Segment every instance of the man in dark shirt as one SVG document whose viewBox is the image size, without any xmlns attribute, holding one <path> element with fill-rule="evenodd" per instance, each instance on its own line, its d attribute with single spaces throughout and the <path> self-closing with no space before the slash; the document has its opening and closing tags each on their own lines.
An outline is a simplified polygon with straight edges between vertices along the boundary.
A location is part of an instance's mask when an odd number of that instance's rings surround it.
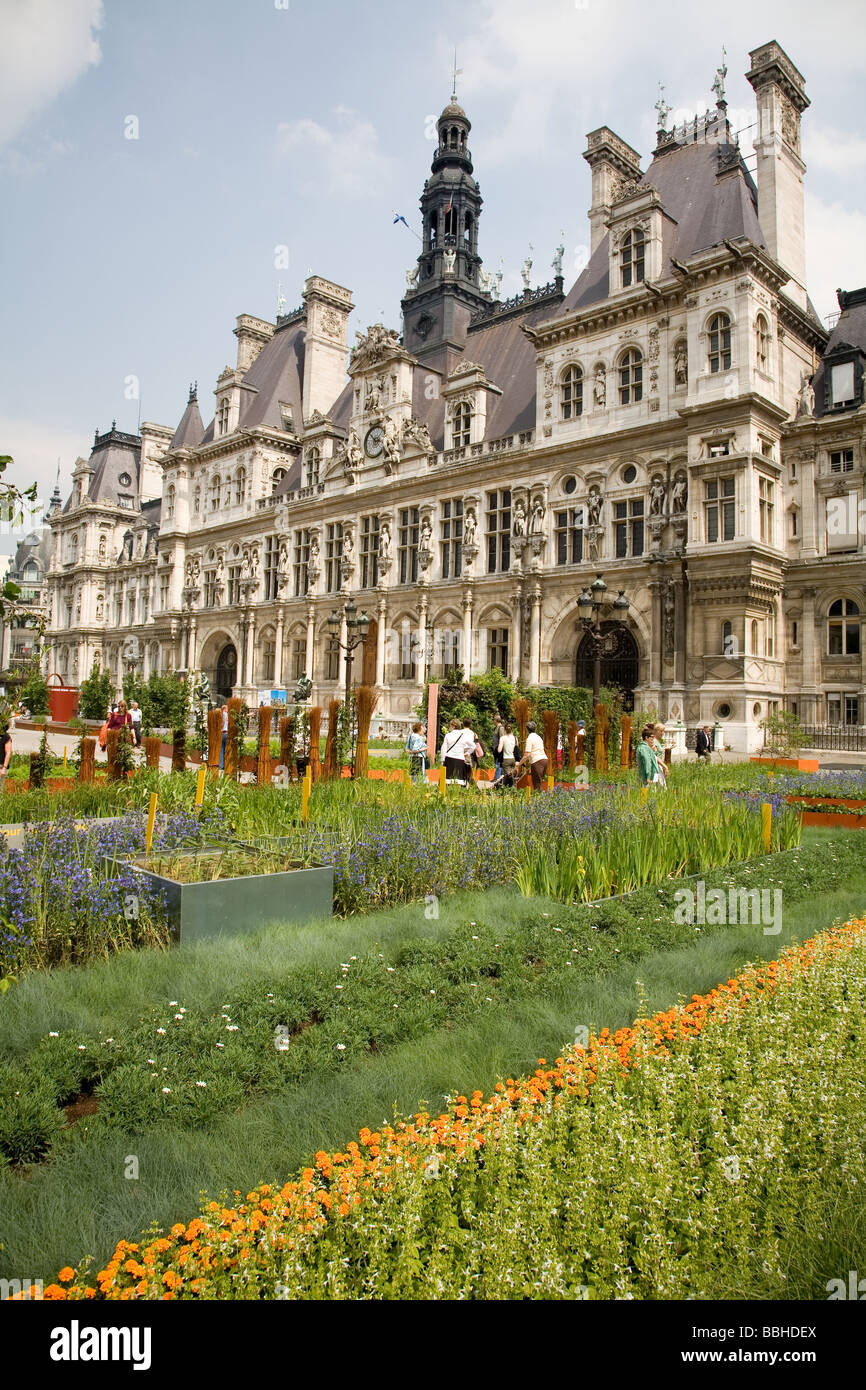
<svg viewBox="0 0 866 1390">
<path fill-rule="evenodd" d="M 697 731 L 696 742 L 696 753 L 699 760 L 704 760 L 709 761 L 712 745 L 709 726 L 707 724 Z"/>
</svg>

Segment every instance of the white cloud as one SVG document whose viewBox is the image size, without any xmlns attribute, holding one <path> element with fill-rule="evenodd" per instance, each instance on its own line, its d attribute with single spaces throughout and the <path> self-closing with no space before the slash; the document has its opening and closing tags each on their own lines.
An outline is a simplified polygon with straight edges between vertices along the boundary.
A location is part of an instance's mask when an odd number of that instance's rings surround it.
<svg viewBox="0 0 866 1390">
<path fill-rule="evenodd" d="M 378 134 L 372 122 L 359 118 L 351 108 L 337 106 L 334 111 L 336 126 L 330 129 L 307 117 L 279 124 L 277 128 L 277 152 L 291 161 L 304 185 L 337 195 L 356 196 L 384 188 L 393 177 L 393 161 L 381 151 Z"/>
<path fill-rule="evenodd" d="M 61 92 L 101 59 L 101 49 L 94 32 L 103 24 L 103 0 L 0 0 L 0 31 L 3 35 L 0 50 L 0 147 L 14 139 L 34 115 L 52 103 Z"/>
<path fill-rule="evenodd" d="M 822 319 L 838 309 L 835 290 L 839 288 L 847 289 L 860 288 L 866 284 L 866 213 L 846 208 L 840 202 L 826 203 L 808 191 L 805 196 L 805 213 L 807 280 L 810 295 Z"/>
<path fill-rule="evenodd" d="M 866 164 L 866 139 L 850 131 L 843 131 L 829 127 L 823 127 L 804 122 L 803 131 L 803 150 L 807 169 L 827 171 L 833 174 L 849 176 L 862 170 Z"/>
</svg>

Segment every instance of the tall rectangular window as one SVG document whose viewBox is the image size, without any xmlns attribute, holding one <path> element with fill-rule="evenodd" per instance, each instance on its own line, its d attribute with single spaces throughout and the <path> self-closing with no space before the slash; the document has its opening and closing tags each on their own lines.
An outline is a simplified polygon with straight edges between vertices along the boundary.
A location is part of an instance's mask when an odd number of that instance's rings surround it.
<svg viewBox="0 0 866 1390">
<path fill-rule="evenodd" d="M 327 524 L 325 534 L 325 549 L 326 589 L 329 594 L 339 592 L 341 580 L 340 567 L 343 533 L 343 526 L 341 522 Z"/>
<path fill-rule="evenodd" d="M 229 565 L 228 572 L 227 599 L 228 605 L 235 605 L 239 603 L 241 598 L 240 586 L 241 572 L 241 568 L 240 564 Z"/>
<path fill-rule="evenodd" d="M 160 609 L 164 611 L 168 609 L 169 605 L 170 581 L 170 576 L 167 574 L 162 574 L 159 581 Z"/>
<path fill-rule="evenodd" d="M 272 639 L 266 639 L 263 644 L 262 659 L 262 678 L 265 683 L 273 683 L 275 675 L 275 641 Z"/>
<path fill-rule="evenodd" d="M 580 563 L 583 557 L 583 508 L 572 508 L 555 512 L 555 526 L 556 565 L 566 565 Z"/>
<path fill-rule="evenodd" d="M 490 628 L 488 632 L 488 669 L 498 668 L 505 674 L 508 669 L 508 645 L 509 633 L 508 628 Z"/>
<path fill-rule="evenodd" d="M 774 545 L 774 514 L 775 490 L 774 481 L 763 475 L 759 475 L 759 539 L 769 545 Z"/>
<path fill-rule="evenodd" d="M 215 570 L 209 570 L 204 572 L 204 604 L 205 608 L 212 608 L 216 606 L 217 579 Z"/>
<path fill-rule="evenodd" d="M 379 515 L 369 515 L 362 518 L 361 523 L 360 552 L 360 588 L 374 588 L 378 581 L 379 523 Z"/>
<path fill-rule="evenodd" d="M 438 658 L 438 666 L 440 675 L 461 665 L 460 652 L 462 636 L 460 629 L 442 629 L 437 632 Z"/>
<path fill-rule="evenodd" d="M 338 638 L 329 636 L 326 651 L 326 680 L 331 681 L 338 681 L 340 674 L 340 662 L 341 652 Z"/>
<path fill-rule="evenodd" d="M 294 596 L 301 597 L 306 596 L 308 585 L 308 568 L 310 544 L 310 533 L 308 528 L 295 529 L 294 537 L 293 560 L 293 582 Z"/>
<path fill-rule="evenodd" d="M 266 601 L 274 600 L 279 597 L 279 557 L 280 545 L 279 538 L 276 534 L 265 536 L 264 567 L 264 596 Z"/>
<path fill-rule="evenodd" d="M 735 538 L 735 478 L 721 478 L 705 482 L 705 537 L 707 542 L 728 541 Z"/>
<path fill-rule="evenodd" d="M 441 579 L 459 578 L 462 571 L 463 501 L 458 498 L 446 500 L 442 504 L 442 517 L 440 525 L 441 543 Z"/>
<path fill-rule="evenodd" d="M 398 542 L 398 562 L 399 584 L 415 583 L 418 573 L 419 513 L 419 507 L 402 508 L 399 513 Z"/>
<path fill-rule="evenodd" d="M 292 676 L 296 681 L 305 674 L 306 646 L 306 642 L 304 638 L 294 638 L 292 642 Z"/>
<path fill-rule="evenodd" d="M 852 472 L 854 467 L 854 452 L 852 448 L 830 452 L 830 462 L 831 472 L 835 473 Z"/>
<path fill-rule="evenodd" d="M 644 498 L 635 498 L 614 503 L 614 526 L 615 554 L 617 558 L 642 555 L 644 548 Z"/>
<path fill-rule="evenodd" d="M 506 572 L 510 567 L 511 511 L 511 491 L 506 489 L 488 492 L 487 500 L 486 528 L 488 553 L 487 560 L 487 573 Z"/>
</svg>

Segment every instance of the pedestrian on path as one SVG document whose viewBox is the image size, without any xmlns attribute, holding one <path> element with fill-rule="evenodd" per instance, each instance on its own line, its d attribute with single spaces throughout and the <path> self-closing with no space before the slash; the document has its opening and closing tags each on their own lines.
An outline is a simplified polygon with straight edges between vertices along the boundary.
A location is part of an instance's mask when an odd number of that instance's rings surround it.
<svg viewBox="0 0 866 1390">
<path fill-rule="evenodd" d="M 653 784 L 658 784 L 659 780 L 658 758 L 653 743 L 654 729 L 652 725 L 646 725 L 641 732 L 641 739 L 637 746 L 636 753 L 636 763 L 639 782 L 642 787 Z"/>
<path fill-rule="evenodd" d="M 532 780 L 532 787 L 537 790 L 541 788 L 548 769 L 548 760 L 544 747 L 543 741 L 537 732 L 537 727 L 535 721 L 530 721 L 527 725 L 527 735 L 524 753 L 518 771 L 528 764 Z"/>
</svg>

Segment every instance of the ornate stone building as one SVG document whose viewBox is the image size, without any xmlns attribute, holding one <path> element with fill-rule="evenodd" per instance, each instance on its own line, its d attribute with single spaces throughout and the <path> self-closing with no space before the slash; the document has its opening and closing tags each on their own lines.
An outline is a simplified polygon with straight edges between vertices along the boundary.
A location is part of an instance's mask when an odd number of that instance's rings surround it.
<svg viewBox="0 0 866 1390">
<path fill-rule="evenodd" d="M 214 417 L 205 429 L 194 388 L 177 430 L 144 424 L 140 438 L 110 430 L 74 468 L 72 496 L 53 518 L 51 665 L 72 681 L 84 676 L 96 654 L 114 670 L 203 669 L 218 693 L 258 694 L 309 675 L 318 702 L 343 686 L 342 656 L 326 620 L 350 598 L 371 618 L 361 674 L 380 689 L 379 718 L 407 721 L 427 675 L 460 664 L 470 673 L 495 666 L 529 683 L 591 683 L 591 662 L 576 614 L 580 591 L 602 571 L 611 597 L 624 590 L 629 611 L 604 615 L 611 640 L 602 679 L 688 723 L 720 720 L 733 747 L 754 747 L 764 715 L 787 704 L 807 722 L 866 722 L 864 463 L 866 290 L 840 294 L 841 315 L 830 339 L 808 298 L 805 280 L 800 119 L 809 104 L 803 77 L 776 43 L 753 50 L 748 76 L 757 98 L 757 188 L 726 118 L 723 71 L 716 77 L 716 110 L 684 127 L 667 130 L 668 109 L 660 101 L 657 144 L 645 173 L 638 153 L 606 126 L 591 132 L 584 156 L 592 169 L 589 262 L 567 291 L 558 248 L 550 283 L 534 289 L 527 259 L 523 294 L 503 302 L 479 255 L 480 194 L 468 145 L 470 121 L 454 98 L 438 119 L 439 142 L 421 198 L 424 241 L 402 302 L 403 335 L 377 323 L 347 348 L 351 292 L 316 275 L 306 280 L 301 307 L 271 323 L 243 314 L 236 320 L 237 360 L 216 382 Z"/>
</svg>

